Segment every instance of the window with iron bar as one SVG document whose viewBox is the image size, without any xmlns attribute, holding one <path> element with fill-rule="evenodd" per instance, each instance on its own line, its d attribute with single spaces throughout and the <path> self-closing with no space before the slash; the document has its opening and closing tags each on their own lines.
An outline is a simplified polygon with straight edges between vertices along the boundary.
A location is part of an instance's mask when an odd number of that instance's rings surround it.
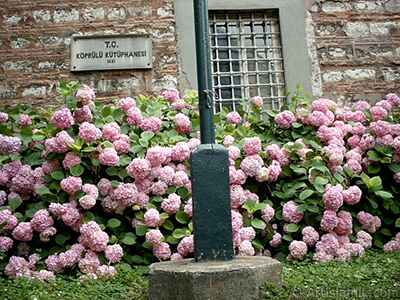
<svg viewBox="0 0 400 300">
<path fill-rule="evenodd" d="M 277 10 L 235 11 L 220 11 L 209 10 L 210 39 L 212 67 L 213 87 L 215 95 L 215 110 L 220 112 L 224 106 L 230 111 L 240 108 L 239 100 L 258 96 L 262 97 L 265 109 L 278 109 L 285 103 L 285 85 L 281 39 Z"/>
</svg>

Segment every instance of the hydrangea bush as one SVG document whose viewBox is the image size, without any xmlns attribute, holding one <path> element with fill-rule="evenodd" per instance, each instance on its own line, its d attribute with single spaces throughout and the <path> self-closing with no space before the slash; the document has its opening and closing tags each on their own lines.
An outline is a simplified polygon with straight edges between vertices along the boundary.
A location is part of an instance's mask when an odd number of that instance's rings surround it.
<svg viewBox="0 0 400 300">
<path fill-rule="evenodd" d="M 176 89 L 170 88 L 159 97 L 149 99 L 143 96 L 120 99 L 108 104 L 98 102 L 90 87 L 72 82 L 60 84 L 60 100 L 64 103 L 58 111 L 40 111 L 19 106 L 14 108 L 6 107 L 0 114 L 0 270 L 13 278 L 23 277 L 52 280 L 57 273 L 78 274 L 82 279 L 108 277 L 116 273 L 115 265 L 149 264 L 161 260 L 177 260 L 192 256 L 194 249 L 193 237 L 191 188 L 189 159 L 191 150 L 200 144 L 197 93 L 189 90 L 182 98 Z M 400 98 L 393 93 L 371 107 L 368 103 L 358 102 L 354 108 L 342 107 L 327 99 L 309 100 L 299 85 L 297 91 L 288 96 L 288 104 L 279 111 L 263 110 L 261 97 L 240 101 L 243 108 L 235 112 L 223 111 L 215 115 L 216 142 L 225 146 L 229 152 L 233 238 L 236 255 L 264 255 L 293 261 L 309 256 L 316 261 L 345 260 L 362 255 L 366 248 L 373 246 L 392 251 L 400 248 L 400 237 L 396 229 L 400 224 L 398 216 L 400 204 L 400 129 L 398 109 Z"/>
</svg>

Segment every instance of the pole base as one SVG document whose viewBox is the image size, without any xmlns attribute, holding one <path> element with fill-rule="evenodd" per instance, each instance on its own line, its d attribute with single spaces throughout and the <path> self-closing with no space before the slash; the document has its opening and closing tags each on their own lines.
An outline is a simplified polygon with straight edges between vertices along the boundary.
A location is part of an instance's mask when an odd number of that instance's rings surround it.
<svg viewBox="0 0 400 300">
<path fill-rule="evenodd" d="M 280 262 L 269 257 L 248 256 L 248 257 L 241 256 L 232 260 L 226 261 L 218 261 L 196 262 L 192 259 L 155 263 L 150 266 L 149 283 L 149 300 L 184 300 L 188 299 L 195 300 L 203 300 L 208 299 L 221 300 L 244 299 L 248 300 L 261 298 L 260 287 L 264 282 L 270 282 L 280 287 L 282 286 L 282 279 L 281 266 Z"/>
</svg>

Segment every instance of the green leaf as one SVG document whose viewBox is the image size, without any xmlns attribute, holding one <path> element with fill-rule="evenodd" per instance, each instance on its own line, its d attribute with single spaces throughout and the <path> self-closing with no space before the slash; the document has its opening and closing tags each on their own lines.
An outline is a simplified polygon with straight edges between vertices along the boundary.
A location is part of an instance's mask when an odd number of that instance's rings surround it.
<svg viewBox="0 0 400 300">
<path fill-rule="evenodd" d="M 397 227 L 400 227 L 400 218 L 398 218 L 395 223 L 396 228 Z"/>
<path fill-rule="evenodd" d="M 367 156 L 370 160 L 375 161 L 380 161 L 380 159 L 381 159 L 379 154 L 374 150 L 370 150 L 367 152 Z"/>
<path fill-rule="evenodd" d="M 172 222 L 169 220 L 165 220 L 164 224 L 163 222 L 163 227 L 168 230 L 170 231 L 174 230 L 174 226 Z"/>
<path fill-rule="evenodd" d="M 293 189 L 298 190 L 296 189 L 307 187 L 306 183 L 302 182 L 299 182 L 295 184 L 292 188 Z"/>
<path fill-rule="evenodd" d="M 391 162 L 391 158 L 389 157 L 385 157 L 381 159 L 380 162 L 386 164 L 392 163 Z"/>
<path fill-rule="evenodd" d="M 329 180 L 323 177 L 319 176 L 317 176 L 315 180 L 315 183 L 321 185 L 326 185 L 329 181 Z"/>
<path fill-rule="evenodd" d="M 109 243 L 111 244 L 115 244 L 118 240 L 118 239 L 115 235 L 111 235 L 109 238 Z"/>
<path fill-rule="evenodd" d="M 287 234 L 286 234 L 281 238 L 284 240 L 289 242 L 293 241 L 293 240 L 292 236 L 291 236 Z"/>
<path fill-rule="evenodd" d="M 375 191 L 375 194 L 382 198 L 386 199 L 393 198 L 393 195 L 389 192 L 381 190 L 379 191 Z"/>
<path fill-rule="evenodd" d="M 129 232 L 127 233 L 126 233 L 124 238 L 122 240 L 123 243 L 127 245 L 132 245 L 136 243 L 136 235 L 134 233 L 130 232 Z"/>
<path fill-rule="evenodd" d="M 243 205 L 241 206 L 249 212 L 252 213 L 254 212 L 255 203 L 256 204 L 254 200 L 248 199 L 247 199 Z"/>
<path fill-rule="evenodd" d="M 36 193 L 40 195 L 51 194 L 52 194 L 49 188 L 45 187 L 40 187 L 36 189 Z"/>
<path fill-rule="evenodd" d="M 297 207 L 297 211 L 299 211 L 299 212 L 308 210 L 308 204 L 302 204 Z"/>
<path fill-rule="evenodd" d="M 82 217 L 82 220 L 84 224 L 86 224 L 90 221 L 96 220 L 95 219 L 95 217 L 93 213 L 89 212 L 85 212 Z"/>
<path fill-rule="evenodd" d="M 61 233 L 57 233 L 57 234 L 55 238 L 56 243 L 60 245 L 64 245 L 66 241 L 70 239 L 70 234 L 67 232 L 63 232 Z"/>
<path fill-rule="evenodd" d="M 190 218 L 188 214 L 182 211 L 180 211 L 176 213 L 175 217 L 178 222 L 182 224 L 187 224 L 189 220 L 189 218 Z"/>
<path fill-rule="evenodd" d="M 61 180 L 65 178 L 63 171 L 59 169 L 53 169 L 55 170 L 51 170 L 50 174 L 53 179 L 57 180 Z"/>
<path fill-rule="evenodd" d="M 384 227 L 381 231 L 381 233 L 387 236 L 392 236 L 392 234 L 389 229 L 385 228 Z"/>
<path fill-rule="evenodd" d="M 304 200 L 311 196 L 314 192 L 313 190 L 307 189 L 303 191 L 302 191 L 299 196 L 300 201 L 301 200 Z"/>
<path fill-rule="evenodd" d="M 136 228 L 136 235 L 139 236 L 143 236 L 147 233 L 148 229 L 148 227 L 146 226 L 139 226 L 137 227 Z"/>
<path fill-rule="evenodd" d="M 261 242 L 256 238 L 252 240 L 252 245 L 257 249 L 264 249 L 264 248 Z"/>
<path fill-rule="evenodd" d="M 388 165 L 389 169 L 393 172 L 396 173 L 400 172 L 400 165 L 396 164 L 392 164 L 392 163 Z"/>
<path fill-rule="evenodd" d="M 78 177 L 83 174 L 84 170 L 85 169 L 81 166 L 83 165 L 77 164 L 79 165 L 75 165 L 70 168 L 70 171 L 73 176 Z"/>
<path fill-rule="evenodd" d="M 12 209 L 14 211 L 21 205 L 22 201 L 20 199 L 16 198 L 13 198 L 9 200 L 8 203 L 9 205 Z"/>
<path fill-rule="evenodd" d="M 318 213 L 319 212 L 319 208 L 316 206 L 315 206 L 311 205 L 313 206 L 309 206 L 308 205 L 307 210 L 314 213 Z"/>
<path fill-rule="evenodd" d="M 177 239 L 180 239 L 186 236 L 186 230 L 184 229 L 182 229 L 178 228 L 180 229 L 175 229 L 173 232 L 173 237 Z"/>
<path fill-rule="evenodd" d="M 107 227 L 114 228 L 116 228 L 120 226 L 121 225 L 121 221 L 115 218 L 111 218 L 113 219 L 109 219 L 107 225 Z"/>
<path fill-rule="evenodd" d="M 83 152 L 92 152 L 96 150 L 96 148 L 94 147 L 85 147 L 85 148 L 80 151 Z"/>
<path fill-rule="evenodd" d="M 149 131 L 144 131 L 141 135 L 141 136 L 144 140 L 148 141 L 153 137 L 154 137 L 155 134 L 153 132 Z"/>
<path fill-rule="evenodd" d="M 378 165 L 380 164 L 372 163 L 369 165 L 368 165 L 367 169 L 369 174 L 374 174 L 378 173 L 381 169 L 382 168 Z"/>
<path fill-rule="evenodd" d="M 382 181 L 380 177 L 378 176 L 376 176 L 370 179 L 370 185 L 372 188 L 376 186 L 380 186 L 382 183 Z"/>
<path fill-rule="evenodd" d="M 254 228 L 262 230 L 264 230 L 266 226 L 266 223 L 263 221 L 259 219 L 255 218 L 251 221 L 251 224 Z"/>
<path fill-rule="evenodd" d="M 286 228 L 287 231 L 293 233 L 298 231 L 299 230 L 299 226 L 293 223 L 291 224 L 289 224 Z"/>
<path fill-rule="evenodd" d="M 95 166 L 99 166 L 99 160 L 97 158 L 93 157 L 92 156 L 91 161 L 92 165 Z"/>
</svg>

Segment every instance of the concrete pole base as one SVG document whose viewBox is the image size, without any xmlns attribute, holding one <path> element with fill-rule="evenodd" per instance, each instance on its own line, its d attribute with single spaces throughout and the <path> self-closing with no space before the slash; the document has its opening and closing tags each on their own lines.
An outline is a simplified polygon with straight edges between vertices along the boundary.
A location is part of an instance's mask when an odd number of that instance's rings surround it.
<svg viewBox="0 0 400 300">
<path fill-rule="evenodd" d="M 268 257 L 257 257 L 253 256 L 245 257 L 241 256 L 231 260 L 214 262 L 216 261 L 196 262 L 192 259 L 188 259 L 155 263 L 150 266 L 149 277 L 149 299 L 152 300 L 200 300 L 213 299 L 211 300 L 254 299 L 260 299 L 260 292 L 259 287 L 265 282 L 270 282 L 280 287 L 282 286 L 282 280 L 281 265 L 279 261 Z"/>
</svg>

